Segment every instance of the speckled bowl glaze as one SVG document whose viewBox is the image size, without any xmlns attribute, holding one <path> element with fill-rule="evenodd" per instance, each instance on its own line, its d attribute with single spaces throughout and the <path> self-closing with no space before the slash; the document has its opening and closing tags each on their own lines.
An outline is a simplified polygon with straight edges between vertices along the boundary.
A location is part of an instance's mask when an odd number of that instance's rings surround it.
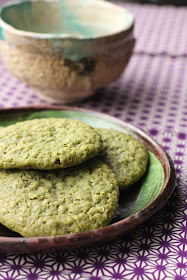
<svg viewBox="0 0 187 280">
<path fill-rule="evenodd" d="M 134 20 L 130 12 L 121 7 L 103 0 L 51 0 L 37 0 L 35 1 L 24 1 L 8 3 L 0 10 L 0 23 L 1 27 L 0 38 L 0 48 L 3 59 L 8 69 L 18 78 L 32 86 L 43 98 L 53 102 L 66 103 L 74 102 L 90 96 L 98 89 L 117 79 L 123 71 L 126 66 L 133 51 L 135 40 L 133 36 Z"/>
</svg>

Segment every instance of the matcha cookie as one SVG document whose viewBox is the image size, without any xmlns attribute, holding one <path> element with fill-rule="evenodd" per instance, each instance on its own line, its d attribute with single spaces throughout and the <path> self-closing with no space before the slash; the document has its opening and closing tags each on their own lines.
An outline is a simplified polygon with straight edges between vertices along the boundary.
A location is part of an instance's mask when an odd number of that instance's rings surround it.
<svg viewBox="0 0 187 280">
<path fill-rule="evenodd" d="M 81 165 L 65 169 L 59 169 L 54 171 L 28 170 L 1 170 L 0 173 L 0 222 L 10 229 L 19 233 L 24 236 L 43 236 L 58 235 L 74 233 L 79 233 L 99 228 L 108 225 L 112 219 L 118 206 L 119 188 L 117 184 L 116 177 L 107 165 L 97 159 L 92 159 Z"/>
<path fill-rule="evenodd" d="M 11 169 L 9 168 L 30 169 L 50 169 L 65 168 L 79 164 L 96 155 L 97 155 L 102 148 L 102 143 L 100 135 L 90 126 L 82 122 L 70 119 L 52 118 L 46 119 L 36 119 L 17 123 L 0 129 L 0 168 Z"/>
<path fill-rule="evenodd" d="M 119 186 L 121 190 L 128 188 L 131 185 L 139 180 L 145 172 L 146 170 L 148 159 L 148 155 L 146 150 L 142 143 L 135 138 L 131 135 L 127 133 L 118 132 L 111 129 L 96 129 L 100 134 L 103 141 L 103 149 L 99 155 L 104 162 L 110 166 L 112 170 L 116 175 Z"/>
</svg>

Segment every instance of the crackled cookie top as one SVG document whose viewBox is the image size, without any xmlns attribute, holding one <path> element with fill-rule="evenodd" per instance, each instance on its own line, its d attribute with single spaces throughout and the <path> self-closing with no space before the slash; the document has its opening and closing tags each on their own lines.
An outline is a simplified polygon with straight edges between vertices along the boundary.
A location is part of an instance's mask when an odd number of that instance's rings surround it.
<svg viewBox="0 0 187 280">
<path fill-rule="evenodd" d="M 0 168 L 10 169 L 8 168 L 39 169 L 53 169 L 70 167 L 81 163 L 98 154 L 102 147 L 102 142 L 99 134 L 90 126 L 82 122 L 70 119 L 52 118 L 45 119 L 36 119 L 17 123 L 1 129 L 0 132 Z"/>
<path fill-rule="evenodd" d="M 103 141 L 103 149 L 99 155 L 104 162 L 110 166 L 112 170 L 116 175 L 117 179 L 120 189 L 124 189 L 129 187 L 131 185 L 136 182 L 142 177 L 146 170 L 148 159 L 148 155 L 146 150 L 143 144 L 130 134 L 112 130 L 113 129 L 97 129 L 98 133 L 100 133 L 101 137 Z"/>
<path fill-rule="evenodd" d="M 84 163 L 78 166 L 50 171 L 40 170 L 0 170 L 0 222 L 10 229 L 19 233 L 24 236 L 41 236 L 58 235 L 83 232 L 99 228 L 108 225 L 112 219 L 118 206 L 119 188 L 117 184 L 116 177 L 107 165 L 98 159 L 91 159 Z"/>
</svg>

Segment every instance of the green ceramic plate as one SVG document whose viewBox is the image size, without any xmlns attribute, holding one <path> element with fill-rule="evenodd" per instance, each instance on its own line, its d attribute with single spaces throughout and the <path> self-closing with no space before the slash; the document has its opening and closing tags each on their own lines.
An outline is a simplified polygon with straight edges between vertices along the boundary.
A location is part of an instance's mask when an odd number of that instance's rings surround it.
<svg viewBox="0 0 187 280">
<path fill-rule="evenodd" d="M 5 252 L 22 252 L 26 253 L 39 252 L 47 252 L 57 250 L 69 250 L 99 244 L 113 239 L 125 233 L 129 230 L 148 219 L 152 215 L 163 206 L 173 191 L 175 184 L 175 173 L 172 161 L 162 147 L 143 131 L 127 123 L 108 115 L 94 111 L 73 107 L 61 107 L 51 106 L 49 107 L 33 107 L 14 109 L 5 109 L 0 111 L 0 126 L 7 126 L 14 123 L 35 118 L 47 118 L 51 117 L 64 118 L 70 118 L 83 121 L 95 127 L 104 128 L 111 128 L 119 131 L 131 133 L 137 138 L 144 143 L 148 150 L 149 156 L 149 162 L 147 172 L 141 180 L 131 188 L 120 193 L 119 207 L 113 220 L 109 226 L 96 230 L 79 234 L 74 234 L 51 237 L 24 238 L 0 225 L 0 247 Z"/>
</svg>

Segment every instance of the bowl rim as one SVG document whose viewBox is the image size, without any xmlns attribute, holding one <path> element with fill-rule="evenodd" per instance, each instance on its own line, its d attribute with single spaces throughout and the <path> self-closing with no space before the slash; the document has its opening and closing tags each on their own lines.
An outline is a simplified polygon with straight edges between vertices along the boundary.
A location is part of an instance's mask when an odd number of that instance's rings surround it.
<svg viewBox="0 0 187 280">
<path fill-rule="evenodd" d="M 83 112 L 100 117 L 109 119 L 132 132 L 158 154 L 157 155 L 162 165 L 165 176 L 165 180 L 160 192 L 154 200 L 141 210 L 124 219 L 104 227 L 90 231 L 77 234 L 60 235 L 54 236 L 32 237 L 12 237 L 0 236 L 0 240 L 1 250 L 4 251 L 3 246 L 5 242 L 11 252 L 25 252 L 26 248 L 30 252 L 46 252 L 55 250 L 68 250 L 77 249 L 81 247 L 87 247 L 100 244 L 114 239 L 124 234 L 138 225 L 144 222 L 159 210 L 166 202 L 171 195 L 175 187 L 176 179 L 176 175 L 173 162 L 168 154 L 158 142 L 156 141 L 143 130 L 132 124 L 124 121 L 111 115 L 90 109 L 73 106 L 52 106 L 54 105 L 47 106 L 33 106 L 13 108 L 3 108 L 0 110 L 0 114 L 3 112 L 8 114 L 9 111 L 13 112 L 33 110 L 39 111 L 42 110 L 66 110 Z M 40 249 L 35 246 L 39 243 L 41 247 Z M 7 248 L 4 249 L 7 253 Z M 104 238 L 106 241 L 103 242 Z"/>
<path fill-rule="evenodd" d="M 82 41 L 87 40 L 96 40 L 102 38 L 108 38 L 116 36 L 116 35 L 129 33 L 129 31 L 133 30 L 135 23 L 135 19 L 133 15 L 129 10 L 118 5 L 110 2 L 108 2 L 105 0 L 94 0 L 95 2 L 102 3 L 105 5 L 118 7 L 120 9 L 124 10 L 131 18 L 131 24 L 127 28 L 119 30 L 120 31 L 114 32 L 113 32 L 107 35 L 93 36 L 88 37 L 82 36 L 72 36 L 69 34 L 62 34 L 44 33 L 40 33 L 28 31 L 21 30 L 14 27 L 10 24 L 3 20 L 1 16 L 3 9 L 4 9 L 12 5 L 18 5 L 25 2 L 40 2 L 38 1 L 47 2 L 59 2 L 56 0 L 29 0 L 31 1 L 26 0 L 22 1 L 23 0 L 17 0 L 15 1 L 11 0 L 6 3 L 0 8 L 0 29 L 2 28 L 14 34 L 15 35 L 22 36 L 35 39 L 61 39 L 78 40 Z"/>
</svg>

